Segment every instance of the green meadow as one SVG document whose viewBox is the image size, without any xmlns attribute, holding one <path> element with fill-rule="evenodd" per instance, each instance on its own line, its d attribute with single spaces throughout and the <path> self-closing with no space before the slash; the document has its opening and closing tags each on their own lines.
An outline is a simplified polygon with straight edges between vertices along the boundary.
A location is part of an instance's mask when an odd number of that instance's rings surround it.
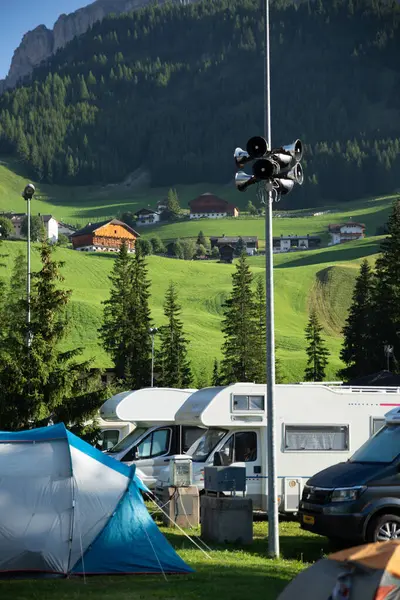
<svg viewBox="0 0 400 600">
<path fill-rule="evenodd" d="M 330 212 L 315 216 L 304 216 L 322 209 L 297 211 L 290 214 L 277 212 L 273 222 L 275 235 L 319 235 L 322 239 L 322 248 L 311 251 L 299 251 L 275 255 L 275 302 L 277 355 L 281 359 L 286 381 L 302 380 L 306 359 L 304 333 L 310 307 L 316 307 L 323 326 L 328 347 L 331 353 L 327 378 L 335 380 L 340 361 L 341 331 L 346 317 L 359 264 L 364 257 L 374 260 L 379 247 L 379 238 L 375 234 L 386 221 L 396 195 L 382 197 L 359 200 L 324 208 Z M 213 261 L 178 261 L 170 258 L 151 256 L 148 260 L 149 275 L 152 283 L 151 307 L 155 326 L 163 325 L 163 298 L 170 280 L 177 284 L 182 310 L 182 317 L 190 343 L 190 353 L 196 373 L 205 368 L 210 374 L 214 358 L 219 358 L 223 339 L 220 329 L 224 302 L 231 290 L 231 276 L 235 267 Z M 73 292 L 68 310 L 72 318 L 64 347 L 82 347 L 84 358 L 92 357 L 96 365 L 103 367 L 111 366 L 109 359 L 99 344 L 97 332 L 102 320 L 102 303 L 109 295 L 109 277 L 114 259 L 113 255 L 80 253 L 66 248 L 58 248 L 57 255 L 64 263 L 65 286 Z M 120 186 L 110 187 L 74 188 L 40 185 L 32 204 L 32 212 L 50 213 L 71 223 L 111 217 L 121 210 L 136 210 L 142 206 L 154 206 L 157 200 L 165 196 L 167 190 L 142 187 L 135 192 L 123 191 Z M 146 237 L 157 235 L 164 239 L 196 237 L 200 229 L 207 235 L 258 235 L 263 247 L 264 219 L 243 216 L 237 219 L 204 219 L 200 222 L 188 220 L 140 228 L 140 233 Z M 20 195 L 27 180 L 16 163 L 0 162 L 0 210 L 24 211 L 26 205 Z M 366 223 L 366 239 L 334 247 L 328 247 L 327 227 L 329 223 L 345 221 L 349 219 Z M 182 204 L 204 191 L 212 191 L 232 201 L 248 202 L 252 195 L 240 194 L 226 186 L 197 185 L 178 188 Z M 4 277 L 10 275 L 14 258 L 19 251 L 25 252 L 24 241 L 3 242 L 6 267 L 0 268 Z M 254 277 L 264 277 L 265 257 L 257 256 L 249 259 Z M 38 254 L 34 251 L 33 268 L 39 268 Z"/>
</svg>

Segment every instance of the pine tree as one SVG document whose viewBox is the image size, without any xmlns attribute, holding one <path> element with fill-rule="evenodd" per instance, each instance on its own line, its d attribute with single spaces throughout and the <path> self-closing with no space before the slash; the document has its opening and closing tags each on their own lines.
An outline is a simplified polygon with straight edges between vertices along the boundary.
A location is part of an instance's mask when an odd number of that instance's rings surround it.
<svg viewBox="0 0 400 600">
<path fill-rule="evenodd" d="M 190 363 L 187 357 L 188 340 L 186 338 L 183 331 L 183 325 L 180 319 L 181 307 L 178 303 L 178 298 L 176 289 L 173 283 L 170 283 L 165 297 L 164 308 L 164 313 L 167 319 L 167 324 L 161 327 L 159 331 L 160 349 L 157 354 L 157 369 L 160 374 L 158 381 L 159 386 L 183 388 L 191 386 L 193 380 Z"/>
<path fill-rule="evenodd" d="M 325 348 L 325 344 L 321 334 L 323 329 L 320 324 L 315 310 L 311 310 L 308 324 L 305 330 L 305 334 L 308 344 L 306 351 L 308 358 L 304 377 L 305 381 L 323 381 L 325 377 L 325 371 L 328 361 L 329 351 Z"/>
<path fill-rule="evenodd" d="M 400 355 L 400 300 L 400 199 L 394 203 L 392 213 L 388 222 L 388 235 L 381 243 L 381 253 L 376 262 L 375 273 L 375 285 L 373 295 L 373 303 L 371 319 L 372 341 L 372 352 L 370 358 L 370 372 L 373 373 L 385 367 L 384 345 L 393 345 L 394 355 L 398 362 Z M 395 371 L 399 370 L 397 361 L 395 365 Z"/>
<path fill-rule="evenodd" d="M 53 259 L 55 248 L 47 242 L 43 242 L 40 251 L 42 267 L 40 271 L 32 274 L 31 323 L 29 327 L 31 344 L 27 345 L 25 315 L 23 310 L 24 298 L 17 298 L 20 293 L 26 294 L 22 284 L 22 261 L 19 259 L 14 268 L 16 279 L 9 291 L 9 299 L 17 308 L 18 315 L 14 315 L 14 320 L 9 319 L 5 324 L 8 329 L 7 339 L 0 343 L 0 417 L 3 427 L 10 429 L 28 428 L 39 425 L 46 425 L 50 422 L 64 422 L 78 433 L 85 434 L 85 423 L 92 418 L 104 400 L 107 390 L 102 386 L 99 371 L 91 371 L 91 361 L 80 362 L 76 359 L 83 351 L 79 348 L 67 351 L 60 351 L 60 345 L 67 335 L 68 321 L 66 310 L 71 292 L 58 287 L 58 282 L 63 282 L 60 270 L 63 264 Z"/>
<path fill-rule="evenodd" d="M 258 277 L 256 282 L 255 299 L 255 337 L 253 349 L 254 363 L 254 367 L 256 371 L 255 383 L 262 383 L 266 382 L 266 300 L 264 284 L 261 277 Z"/>
<path fill-rule="evenodd" d="M 180 214 L 181 210 L 179 203 L 179 200 L 178 195 L 175 189 L 170 189 L 167 196 L 167 209 L 166 209 L 171 216 L 177 216 Z"/>
<path fill-rule="evenodd" d="M 107 353 L 109 353 L 113 361 L 117 379 L 126 379 L 128 372 L 128 362 L 127 349 L 129 344 L 130 326 L 129 322 L 132 290 L 132 259 L 129 254 L 127 245 L 123 243 L 115 260 L 113 270 L 109 277 L 111 284 L 110 297 L 104 302 L 103 323 L 99 331 L 103 346 Z"/>
<path fill-rule="evenodd" d="M 198 235 L 196 243 L 198 245 L 206 246 L 206 239 L 202 230 L 201 230 Z"/>
<path fill-rule="evenodd" d="M 221 365 L 221 372 L 223 379 L 227 384 L 239 381 L 255 381 L 257 376 L 257 369 L 254 357 L 254 347 L 256 335 L 256 309 L 252 287 L 253 279 L 246 256 L 242 254 L 236 266 L 236 270 L 232 276 L 233 286 L 231 296 L 224 304 L 224 318 L 222 324 L 222 330 L 225 339 L 222 349 L 223 359 Z"/>
<path fill-rule="evenodd" d="M 150 291 L 150 283 L 148 279 L 147 265 L 144 257 L 138 247 L 131 265 L 130 295 L 128 301 L 128 312 L 126 316 L 128 320 L 128 339 L 126 349 L 127 371 L 127 382 L 131 389 L 138 389 L 150 385 L 151 375 L 151 339 L 149 332 L 152 323 L 149 305 Z"/>
<path fill-rule="evenodd" d="M 341 360 L 345 363 L 346 367 L 339 371 L 339 375 L 343 380 L 347 382 L 354 378 L 370 374 L 371 372 L 371 356 L 373 353 L 373 344 L 371 327 L 373 288 L 373 274 L 370 266 L 367 260 L 364 260 L 361 265 L 359 275 L 356 281 L 352 299 L 352 304 L 343 330 L 344 338 L 342 349 L 340 353 Z"/>
<path fill-rule="evenodd" d="M 212 376 L 212 386 L 219 386 L 223 385 L 223 382 L 220 373 L 219 368 L 219 364 L 217 359 L 214 359 L 213 371 Z"/>
</svg>

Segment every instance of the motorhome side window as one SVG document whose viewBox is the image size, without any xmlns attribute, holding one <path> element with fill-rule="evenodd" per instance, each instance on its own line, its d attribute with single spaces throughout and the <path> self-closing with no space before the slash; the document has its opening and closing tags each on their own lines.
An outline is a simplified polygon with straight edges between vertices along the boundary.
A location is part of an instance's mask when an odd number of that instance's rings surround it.
<svg viewBox="0 0 400 600">
<path fill-rule="evenodd" d="M 171 431 L 168 427 L 167 429 L 162 429 L 156 430 L 149 434 L 137 447 L 137 456 L 135 456 L 135 448 L 133 448 L 124 456 L 124 461 L 127 462 L 137 459 L 141 459 L 152 458 L 166 454 L 168 452 L 170 444 Z"/>
<path fill-rule="evenodd" d="M 336 426 L 332 425 L 322 426 L 300 425 L 285 425 L 285 451 L 347 451 L 349 448 L 349 426 Z"/>
<path fill-rule="evenodd" d="M 233 411 L 264 411 L 264 395 L 233 395 L 232 402 L 232 407 Z"/>
<path fill-rule="evenodd" d="M 250 431 L 244 432 L 236 432 L 230 437 L 222 448 L 221 451 L 226 458 L 226 463 L 229 464 L 233 462 L 249 462 L 257 460 L 257 433 Z"/>
<path fill-rule="evenodd" d="M 104 430 L 101 435 L 100 440 L 102 442 L 101 445 L 102 450 L 108 450 L 110 449 L 118 443 L 119 434 L 119 430 Z"/>
</svg>

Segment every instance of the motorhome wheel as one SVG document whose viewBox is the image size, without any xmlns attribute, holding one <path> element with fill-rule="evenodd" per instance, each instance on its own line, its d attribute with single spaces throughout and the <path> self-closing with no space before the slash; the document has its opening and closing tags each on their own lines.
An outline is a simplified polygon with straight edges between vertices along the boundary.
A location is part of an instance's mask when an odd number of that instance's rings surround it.
<svg viewBox="0 0 400 600">
<path fill-rule="evenodd" d="M 395 539 L 400 539 L 400 516 L 389 514 L 385 514 L 379 516 L 372 521 L 368 529 L 367 539 L 371 542 L 383 542 Z"/>
</svg>

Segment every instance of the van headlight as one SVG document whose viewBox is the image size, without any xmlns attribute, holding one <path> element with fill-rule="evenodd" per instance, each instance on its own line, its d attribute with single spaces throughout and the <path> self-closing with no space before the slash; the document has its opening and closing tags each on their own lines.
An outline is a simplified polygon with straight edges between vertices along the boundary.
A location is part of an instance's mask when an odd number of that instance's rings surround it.
<svg viewBox="0 0 400 600">
<path fill-rule="evenodd" d="M 359 498 L 359 497 L 363 492 L 365 490 L 365 486 L 357 486 L 349 488 L 338 488 L 333 490 L 331 498 L 331 502 L 339 502 L 354 501 Z"/>
</svg>

